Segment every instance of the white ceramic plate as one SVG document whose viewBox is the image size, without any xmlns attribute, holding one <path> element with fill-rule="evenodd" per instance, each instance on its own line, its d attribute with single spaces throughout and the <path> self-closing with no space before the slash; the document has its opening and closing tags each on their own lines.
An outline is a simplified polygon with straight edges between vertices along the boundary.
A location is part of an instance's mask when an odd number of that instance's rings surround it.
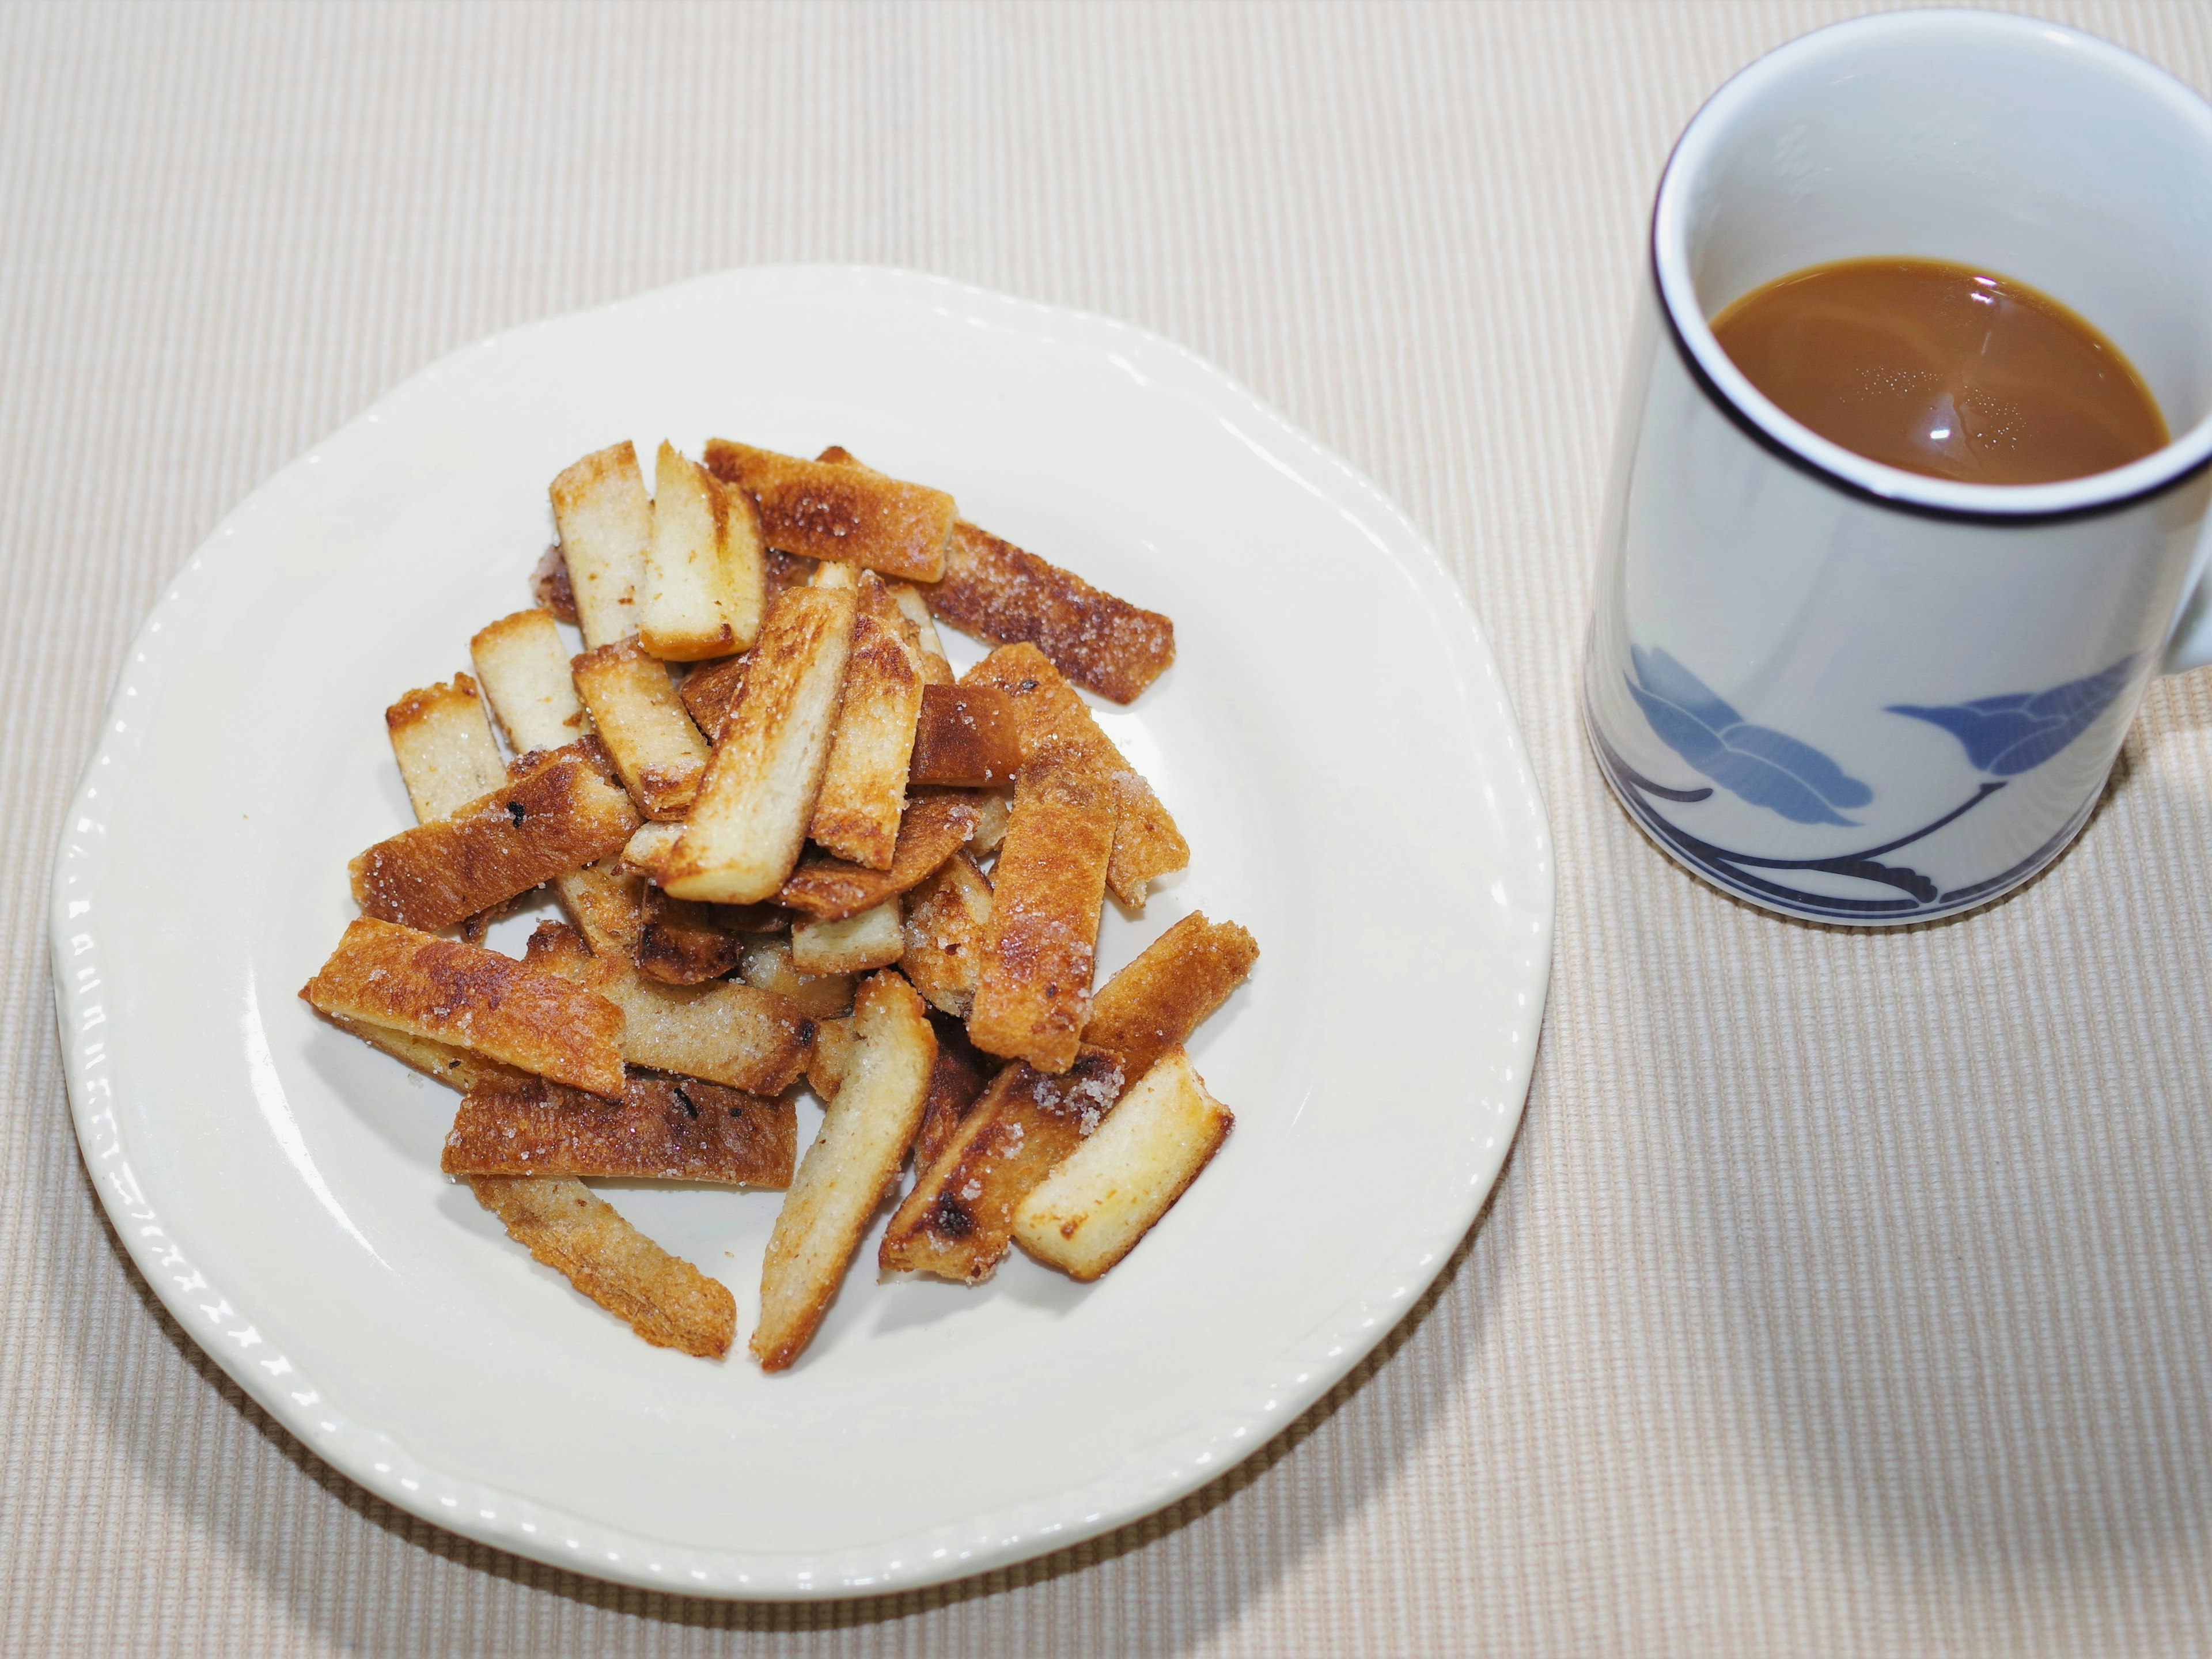
<svg viewBox="0 0 2212 1659">
<path fill-rule="evenodd" d="M 1073 1543 L 1166 1504 L 1247 1455 L 1322 1394 L 1415 1302 L 1472 1222 L 1517 1125 L 1546 996 L 1553 901 L 1548 829 L 1507 697 L 1471 611 L 1419 534 L 1372 486 L 1205 362 L 1139 329 L 904 272 L 777 267 L 727 273 L 505 335 L 441 361 L 265 485 L 195 554 L 136 642 L 58 852 L 52 924 L 71 1096 L 82 1151 L 122 1239 L 167 1307 L 246 1392 L 320 1455 L 385 1499 L 459 1533 L 595 1577 L 690 1593 L 758 1598 L 883 1591 L 954 1577 Z M 1247 924 L 1264 951 L 1254 977 L 1193 1044 L 1196 1064 L 1238 1120 L 1225 1150 L 1152 1237 L 1106 1280 L 1082 1288 L 1015 1255 L 986 1288 L 874 1280 L 872 1237 L 812 1348 L 783 1376 L 652 1349 L 534 1263 L 436 1165 L 455 1097 L 317 1021 L 295 996 L 350 917 L 346 860 L 411 820 L 379 716 L 392 696 L 463 667 L 473 629 L 529 601 L 526 578 L 551 535 L 545 485 L 569 459 L 613 441 L 667 437 L 690 451 L 718 434 L 805 453 L 836 441 L 880 468 L 952 489 L 968 517 L 1176 620 L 1179 660 L 1133 707 L 1100 718 L 1179 817 L 1194 855 L 1139 916 L 1109 915 L 1101 977 L 1191 909 Z M 637 1185 L 608 1195 L 647 1232 L 730 1284 L 748 1334 L 775 1194 Z"/>
</svg>

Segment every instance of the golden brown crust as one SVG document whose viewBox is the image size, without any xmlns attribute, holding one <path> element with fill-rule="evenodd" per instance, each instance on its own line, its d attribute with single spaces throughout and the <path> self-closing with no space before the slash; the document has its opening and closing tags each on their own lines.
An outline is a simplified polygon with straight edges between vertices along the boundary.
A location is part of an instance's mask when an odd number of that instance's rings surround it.
<svg viewBox="0 0 2212 1659">
<path fill-rule="evenodd" d="M 835 731 L 807 833 L 814 842 L 837 856 L 872 868 L 887 869 L 892 862 L 907 789 L 908 766 L 923 691 L 918 653 L 905 637 L 911 631 L 888 598 L 879 576 L 864 571 L 854 590 L 857 608 Z"/>
<path fill-rule="evenodd" d="M 1044 1073 L 1064 1072 L 1073 1059 L 1088 1010 L 1107 869 L 1114 837 L 1116 799 L 1109 785 L 1076 759 L 1059 752 L 1032 750 L 1025 760 L 1006 837 L 994 872 L 992 915 L 984 932 L 975 993 L 969 1018 L 969 1035 L 980 1048 L 1004 1056 L 1025 1060 Z"/>
<path fill-rule="evenodd" d="M 641 877 L 623 870 L 618 854 L 554 878 L 552 885 L 564 914 L 580 929 L 595 953 L 631 959 L 637 953 L 644 933 L 643 900 L 647 884 Z"/>
<path fill-rule="evenodd" d="M 933 1164 L 984 1092 L 1000 1062 L 974 1048 L 959 1020 L 933 1010 L 929 1017 L 939 1045 L 912 1155 L 916 1170 L 927 1170 Z"/>
<path fill-rule="evenodd" d="M 1198 1025 L 1221 1005 L 1249 973 L 1260 951 L 1250 933 L 1236 923 L 1212 923 L 1201 913 L 1194 913 L 1174 925 L 1109 980 L 1095 996 L 1082 1037 L 1084 1043 L 1115 1054 L 1129 1078 L 1143 1077 L 1170 1050 L 1187 1042 Z"/>
<path fill-rule="evenodd" d="M 1031 642 L 1071 680 L 1118 702 L 1129 703 L 1172 662 L 1175 653 L 1173 623 L 1165 615 L 1141 609 L 1090 585 L 1071 573 L 962 520 L 954 528 L 942 580 L 923 592 L 936 615 L 994 645 Z"/>
<path fill-rule="evenodd" d="M 740 943 L 726 916 L 730 908 L 672 898 L 657 887 L 644 886 L 641 906 L 642 928 L 635 956 L 637 968 L 649 977 L 672 985 L 690 985 L 721 977 L 737 967 Z"/>
<path fill-rule="evenodd" d="M 855 603 L 853 593 L 809 588 L 785 592 L 772 605 L 748 666 L 744 685 L 714 752 L 687 825 L 665 866 L 661 883 L 679 896 L 725 902 L 758 902 L 772 896 L 797 862 L 827 763 L 854 624 Z"/>
<path fill-rule="evenodd" d="M 789 1186 L 796 1154 L 795 1111 L 790 1101 L 767 1098 L 693 1079 L 632 1072 L 621 1100 L 614 1103 L 532 1079 L 526 1087 L 472 1091 L 462 1102 L 443 1150 L 441 1167 L 449 1175 L 497 1174 L 670 1180 L 780 1189 Z"/>
<path fill-rule="evenodd" d="M 763 537 L 769 545 L 787 553 L 855 563 L 898 576 L 933 583 L 941 576 L 957 507 L 945 492 L 892 479 L 868 470 L 828 465 L 715 439 L 706 444 L 705 465 L 715 477 L 745 489 L 758 505 Z"/>
<path fill-rule="evenodd" d="M 483 1175 L 467 1177 L 477 1197 L 539 1261 L 563 1273 L 579 1291 L 627 1322 L 646 1341 L 703 1358 L 719 1358 L 727 1352 L 735 1334 L 735 1303 L 727 1288 L 661 1249 L 574 1178 Z"/>
<path fill-rule="evenodd" d="M 1000 1071 L 894 1213 L 878 1251 L 878 1267 L 886 1272 L 921 1272 L 972 1285 L 988 1278 L 1010 1246 L 1014 1208 L 1097 1125 L 1121 1091 L 1123 1080 L 1118 1060 L 1101 1051 L 1085 1049 L 1062 1076 L 1049 1076 L 1018 1060 Z"/>
<path fill-rule="evenodd" d="M 1021 756 L 1020 725 L 1011 700 L 994 686 L 925 685 L 908 773 L 912 784 L 981 787 L 1010 782 L 1018 772 Z"/>
<path fill-rule="evenodd" d="M 641 814 L 655 821 L 678 821 L 687 814 L 696 797 L 709 759 L 709 747 L 678 696 L 665 664 L 649 653 L 635 636 L 577 655 L 571 665 L 575 689 Z"/>
<path fill-rule="evenodd" d="M 809 1342 L 835 1294 L 866 1227 L 904 1158 L 921 1118 L 936 1042 L 921 1000 L 896 973 L 882 972 L 865 981 L 856 996 L 853 1051 L 840 1086 L 779 1212 L 762 1266 L 762 1315 L 750 1348 L 765 1370 L 787 1368 Z"/>
<path fill-rule="evenodd" d="M 1122 903 L 1141 909 L 1151 879 L 1186 866 L 1190 851 L 1171 815 L 1099 727 L 1081 699 L 1034 645 L 1018 644 L 997 648 L 964 675 L 962 684 L 997 687 L 1012 698 L 1021 720 L 1025 750 L 1042 745 L 1070 750 L 1088 767 L 1111 781 L 1118 799 L 1118 820 L 1107 883 Z"/>
<path fill-rule="evenodd" d="M 321 1012 L 433 1040 L 597 1094 L 618 1097 L 623 1088 L 619 1043 L 623 1014 L 605 999 L 538 967 L 481 948 L 363 917 L 352 921 L 334 952 L 300 994 Z"/>
<path fill-rule="evenodd" d="M 618 852 L 641 823 L 626 793 L 606 781 L 580 744 L 536 756 L 519 776 L 444 818 L 416 825 L 366 850 L 351 863 L 354 897 L 371 917 L 425 930 L 447 928 L 541 883 Z"/>
<path fill-rule="evenodd" d="M 462 1091 L 518 1087 L 537 1082 L 532 1074 L 452 1045 L 367 1021 L 325 1013 L 333 1024 L 433 1079 Z"/>
<path fill-rule="evenodd" d="M 993 899 L 991 886 L 966 850 L 957 853 L 910 894 L 906 906 L 902 969 L 933 1007 L 963 1021 L 971 1010 Z"/>
<path fill-rule="evenodd" d="M 748 656 L 738 655 L 699 665 L 683 681 L 678 695 L 694 721 L 712 743 L 719 743 L 744 687 Z"/>
<path fill-rule="evenodd" d="M 719 981 L 695 986 L 674 986 L 644 978 L 629 961 L 594 955 L 574 928 L 545 921 L 531 936 L 526 958 L 527 965 L 589 989 L 616 1006 L 623 1020 L 617 1037 L 622 1058 L 632 1065 L 702 1079 L 762 1095 L 777 1095 L 801 1076 L 815 1033 L 815 1023 L 787 1000 L 742 982 Z"/>
<path fill-rule="evenodd" d="M 633 444 L 627 441 L 579 459 L 555 478 L 549 493 L 581 632 L 587 647 L 616 642 L 636 631 L 635 591 L 652 527 L 652 509 Z"/>
<path fill-rule="evenodd" d="M 963 846 L 977 821 L 975 805 L 955 794 L 919 796 L 905 811 L 890 868 L 876 871 L 836 858 L 810 858 L 798 867 L 777 895 L 781 904 L 823 920 L 837 921 L 850 918 L 919 884 Z"/>
</svg>

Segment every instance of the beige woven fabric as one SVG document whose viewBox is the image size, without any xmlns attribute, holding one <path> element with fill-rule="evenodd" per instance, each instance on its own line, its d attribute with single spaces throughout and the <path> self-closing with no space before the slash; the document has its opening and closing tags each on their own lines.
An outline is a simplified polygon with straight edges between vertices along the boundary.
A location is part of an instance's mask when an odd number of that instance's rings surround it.
<svg viewBox="0 0 2212 1659">
<path fill-rule="evenodd" d="M 1764 921 L 1664 864 L 1604 796 L 1577 734 L 1572 692 L 1623 343 L 1648 195 L 1672 137 L 1707 91 L 1755 53 L 1848 7 L 1653 5 L 179 9 L 0 8 L 0 787 L 13 825 L 0 849 L 0 1648 L 27 1655 L 2179 1655 L 2212 1649 L 2212 678 L 2159 687 L 2082 843 L 2027 893 L 1964 923 L 1870 937 Z M 803 258 L 908 264 L 1139 320 L 1217 360 L 1376 477 L 1434 538 L 1485 617 L 1528 730 L 1560 848 L 1558 970 L 1527 1124 L 1486 1218 L 1421 1310 L 1332 1398 L 1244 1467 L 1160 1517 L 1019 1571 L 881 1603 L 735 1607 L 617 1590 L 465 1544 L 367 1498 L 251 1408 L 156 1307 L 109 1233 L 76 1158 L 61 1087 L 42 935 L 50 850 L 109 683 L 142 612 L 217 518 L 287 459 L 435 356 L 497 328 L 731 264 Z M 2045 3 L 2212 87 L 2212 9 Z"/>
</svg>

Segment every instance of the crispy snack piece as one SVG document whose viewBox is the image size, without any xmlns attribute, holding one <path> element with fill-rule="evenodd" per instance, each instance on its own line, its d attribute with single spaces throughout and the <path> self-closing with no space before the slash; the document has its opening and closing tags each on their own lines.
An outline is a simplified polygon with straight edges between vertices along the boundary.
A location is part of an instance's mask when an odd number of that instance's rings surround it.
<svg viewBox="0 0 2212 1659">
<path fill-rule="evenodd" d="M 647 976 L 671 985 L 691 985 L 723 976 L 738 966 L 739 946 L 736 931 L 728 921 L 729 908 L 670 897 L 659 888 L 646 885 L 641 902 L 642 930 L 635 957 L 637 967 Z"/>
<path fill-rule="evenodd" d="M 550 613 L 556 621 L 575 624 L 578 621 L 574 595 L 562 550 L 557 542 L 547 548 L 532 574 L 532 591 L 538 606 Z"/>
<path fill-rule="evenodd" d="M 1109 884 L 1121 902 L 1141 909 L 1151 879 L 1187 866 L 1189 848 L 1173 819 L 1144 779 L 1132 769 L 1097 726 L 1080 698 L 1033 645 L 1018 644 L 996 649 L 965 675 L 962 684 L 992 686 L 1006 692 L 1020 711 L 1025 750 L 1042 744 L 1072 749 L 1088 767 L 1111 781 L 1120 802 Z"/>
<path fill-rule="evenodd" d="M 647 1342 L 703 1358 L 726 1355 L 735 1334 L 735 1304 L 727 1288 L 661 1249 L 578 1181 L 568 1177 L 474 1175 L 468 1181 L 477 1197 L 538 1261 L 564 1274 L 580 1292 L 627 1322 Z"/>
<path fill-rule="evenodd" d="M 1066 678 L 1117 702 L 1129 703 L 1175 659 L 1173 622 L 1166 616 L 1139 608 L 963 520 L 954 527 L 942 580 L 925 593 L 935 614 L 994 645 L 1033 643 Z"/>
<path fill-rule="evenodd" d="M 933 1007 L 964 1021 L 972 1006 L 993 901 L 992 887 L 966 851 L 957 852 L 911 893 L 906 908 L 902 970 Z"/>
<path fill-rule="evenodd" d="M 447 816 L 505 781 L 507 772 L 494 741 L 475 681 L 464 672 L 449 682 L 409 692 L 385 711 L 387 731 L 417 819 L 425 822 Z"/>
<path fill-rule="evenodd" d="M 473 1091 L 463 1100 L 442 1152 L 441 1168 L 447 1174 L 538 1175 L 671 1180 L 780 1189 L 789 1186 L 796 1152 L 795 1109 L 788 1100 L 769 1099 L 696 1079 L 632 1072 L 621 1101 L 610 1102 L 533 1079 L 524 1088 Z"/>
<path fill-rule="evenodd" d="M 749 657 L 735 656 L 714 662 L 702 663 L 684 678 L 678 693 L 694 721 L 712 743 L 720 742 L 744 685 Z"/>
<path fill-rule="evenodd" d="M 523 1086 L 538 1081 L 530 1073 L 452 1045 L 367 1021 L 336 1015 L 326 1015 L 333 1024 L 433 1079 L 464 1091 Z"/>
<path fill-rule="evenodd" d="M 299 994 L 319 1011 L 337 1018 L 363 1022 L 451 1047 L 596 1094 L 618 1097 L 623 1088 L 619 1042 L 623 1029 L 623 1012 L 600 996 L 530 964 L 481 948 L 363 917 L 351 921 L 333 954 Z"/>
<path fill-rule="evenodd" d="M 658 451 L 652 532 L 644 558 L 638 612 L 641 638 L 654 657 L 692 662 L 750 648 L 758 632 L 764 608 L 765 582 L 757 515 L 749 495 L 726 488 L 664 441 Z"/>
<path fill-rule="evenodd" d="M 676 896 L 725 902 L 753 903 L 773 896 L 798 860 L 826 762 L 853 631 L 855 602 L 851 593 L 806 588 L 787 591 L 773 604 L 749 663 L 744 688 L 713 757 L 685 830 L 664 868 L 661 882 Z"/>
<path fill-rule="evenodd" d="M 624 871 L 618 854 L 553 879 L 553 887 L 564 913 L 584 936 L 595 953 L 628 959 L 636 957 L 642 940 L 645 923 L 642 908 L 647 885 L 639 875 Z"/>
<path fill-rule="evenodd" d="M 877 973 L 860 988 L 853 1018 L 854 1050 L 843 1079 L 779 1212 L 763 1265 L 761 1320 L 750 1346 L 764 1370 L 786 1369 L 806 1346 L 833 1297 L 866 1226 L 911 1146 L 923 1111 L 937 1044 L 921 999 L 898 975 Z"/>
<path fill-rule="evenodd" d="M 693 804 L 708 763 L 710 749 L 678 698 L 665 665 L 634 638 L 593 649 L 574 658 L 572 666 L 575 688 L 641 814 L 654 821 L 681 821 Z"/>
<path fill-rule="evenodd" d="M 994 872 L 994 894 L 969 1020 L 969 1038 L 987 1052 L 1027 1060 L 1044 1073 L 1064 1072 L 1073 1059 L 1087 1013 L 1109 859 L 1114 838 L 1115 797 L 1109 783 L 1064 753 L 1032 750 L 1024 763 L 1006 836 Z"/>
<path fill-rule="evenodd" d="M 792 963 L 790 941 L 780 937 L 753 937 L 744 941 L 738 972 L 746 983 L 785 997 L 817 1022 L 838 1019 L 851 1012 L 854 984 L 850 975 L 839 974 L 815 975 L 800 973 Z"/>
<path fill-rule="evenodd" d="M 905 638 L 910 630 L 873 571 L 863 571 L 855 586 L 856 611 L 837 719 L 808 832 L 813 841 L 838 856 L 874 869 L 890 868 L 897 841 L 923 688 L 918 653 Z"/>
<path fill-rule="evenodd" d="M 928 1017 L 938 1042 L 937 1056 L 932 1070 L 921 1125 L 917 1132 L 912 1155 L 915 1170 L 925 1170 L 933 1164 L 981 1097 L 998 1063 L 973 1047 L 959 1021 L 933 1010 Z"/>
<path fill-rule="evenodd" d="M 550 487 L 552 507 L 584 641 L 588 649 L 619 641 L 638 631 L 635 594 L 652 528 L 652 504 L 646 493 L 634 446 L 626 441 L 582 458 L 557 476 Z"/>
<path fill-rule="evenodd" d="M 562 923 L 542 922 L 529 940 L 525 961 L 530 967 L 589 989 L 617 1007 L 623 1020 L 613 1039 L 629 1064 L 700 1079 L 763 1095 L 777 1095 L 802 1074 L 815 1024 L 784 999 L 745 984 L 725 981 L 689 987 L 666 985 L 641 976 L 628 961 L 593 955 L 577 932 Z"/>
<path fill-rule="evenodd" d="M 1021 759 L 1021 728 L 1010 698 L 994 687 L 978 685 L 963 687 L 947 684 L 925 686 L 913 748 L 908 779 L 913 784 L 981 787 L 1006 783 L 1017 776 Z"/>
<path fill-rule="evenodd" d="M 1236 923 L 1214 923 L 1195 912 L 1172 926 L 1109 980 L 1093 1000 L 1083 1040 L 1085 1043 L 1115 1054 L 1130 1078 L 1147 1074 L 1164 1054 L 1186 1042 L 1194 1030 L 1248 975 L 1260 952 L 1251 933 Z"/>
<path fill-rule="evenodd" d="M 538 609 L 515 612 L 482 629 L 470 641 L 472 663 L 514 753 L 518 756 L 574 743 L 588 728 L 573 679 L 569 653 L 549 611 Z"/>
<path fill-rule="evenodd" d="M 1013 1237 L 1030 1255 L 1081 1280 L 1095 1280 L 1118 1262 L 1169 1210 L 1215 1154 L 1234 1125 L 1231 1111 L 1211 1096 L 1181 1048 L 1171 1048 L 1128 1091 L 1101 1124 L 1015 1207 Z"/>
<path fill-rule="evenodd" d="M 904 938 L 898 901 L 895 896 L 847 919 L 831 921 L 801 915 L 794 919 L 791 937 L 792 963 L 800 972 L 811 975 L 854 974 L 896 963 L 903 951 Z"/>
<path fill-rule="evenodd" d="M 890 594 L 900 612 L 915 629 L 914 643 L 920 654 L 924 685 L 951 685 L 956 678 L 945 653 L 933 617 L 921 590 L 910 583 L 900 581 L 889 583 Z"/>
<path fill-rule="evenodd" d="M 899 577 L 933 583 L 942 574 L 957 509 L 951 496 L 936 489 L 898 481 L 866 469 L 826 465 L 720 440 L 709 440 L 705 451 L 705 466 L 720 480 L 736 484 L 751 495 L 759 507 L 763 538 L 769 545 L 788 553 L 859 564 Z"/>
<path fill-rule="evenodd" d="M 895 852 L 886 868 L 872 869 L 837 859 L 810 858 L 795 870 L 778 892 L 782 904 L 823 921 L 841 921 L 873 908 L 920 884 L 963 845 L 975 827 L 977 809 L 967 799 L 953 794 L 934 794 L 918 798 L 905 811 Z"/>
<path fill-rule="evenodd" d="M 626 872 L 654 883 L 664 883 L 670 871 L 674 852 L 687 826 L 683 823 L 646 823 L 629 839 L 618 857 L 621 867 Z"/>
<path fill-rule="evenodd" d="M 822 1021 L 817 1026 L 815 1043 L 810 1054 L 805 1074 L 808 1085 L 825 1104 L 835 1098 L 850 1066 L 854 1047 L 853 1022 L 848 1016 Z"/>
<path fill-rule="evenodd" d="M 1002 845 L 1011 817 L 1012 792 L 1010 788 L 975 793 L 971 798 L 978 811 L 978 823 L 969 841 L 969 851 L 978 859 L 994 854 Z"/>
<path fill-rule="evenodd" d="M 447 817 L 414 827 L 372 847 L 351 861 L 353 894 L 365 914 L 427 931 L 447 927 L 550 879 L 619 851 L 639 825 L 628 796 L 604 777 L 580 744 L 533 757 L 510 781 Z"/>
<path fill-rule="evenodd" d="M 987 1279 L 1009 1249 L 1016 1206 L 1097 1124 L 1122 1089 L 1119 1062 L 1102 1051 L 1084 1049 L 1062 1076 L 1048 1076 L 1024 1062 L 1011 1063 L 999 1073 L 894 1213 L 878 1250 L 878 1266 L 884 1271 L 919 1272 L 969 1284 Z"/>
</svg>

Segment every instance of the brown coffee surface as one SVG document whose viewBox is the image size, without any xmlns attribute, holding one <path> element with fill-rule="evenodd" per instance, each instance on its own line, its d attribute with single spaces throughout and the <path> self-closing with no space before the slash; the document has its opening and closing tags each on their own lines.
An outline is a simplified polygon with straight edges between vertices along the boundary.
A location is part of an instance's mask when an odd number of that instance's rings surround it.
<svg viewBox="0 0 2212 1659">
<path fill-rule="evenodd" d="M 1753 290 L 1726 307 L 1711 323 L 1723 349 L 1759 391 L 1813 431 L 1869 459 L 1915 472 L 1978 484 L 2027 484 L 2077 477 L 2126 465 L 2165 446 L 2170 435 L 2156 401 L 2123 353 L 2081 315 L 2029 285 L 1984 270 L 1929 259 L 1879 257 L 1806 267 Z"/>
</svg>

